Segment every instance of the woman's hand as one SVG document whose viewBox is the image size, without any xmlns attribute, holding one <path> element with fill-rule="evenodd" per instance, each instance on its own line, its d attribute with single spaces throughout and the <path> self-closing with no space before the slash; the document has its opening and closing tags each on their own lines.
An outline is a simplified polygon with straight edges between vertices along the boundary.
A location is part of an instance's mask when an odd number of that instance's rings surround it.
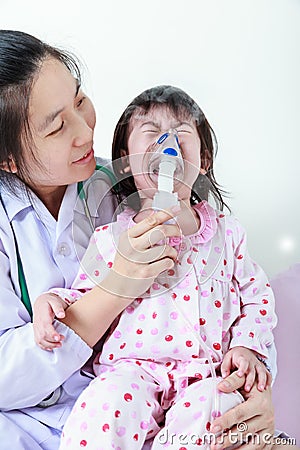
<svg viewBox="0 0 300 450">
<path fill-rule="evenodd" d="M 34 337 L 37 344 L 44 350 L 52 351 L 53 349 L 61 347 L 64 336 L 56 332 L 56 331 L 53 325 L 53 321 L 55 317 L 61 319 L 65 317 L 65 310 L 68 305 L 57 295 L 50 293 L 46 293 L 40 295 L 36 300 L 33 307 L 33 321 Z"/>
<path fill-rule="evenodd" d="M 174 214 L 163 211 L 159 211 L 150 215 L 145 219 L 134 226 L 120 236 L 116 255 L 110 271 L 107 277 L 101 282 L 100 287 L 112 294 L 125 298 L 136 298 L 144 294 L 151 285 L 156 277 L 162 272 L 172 268 L 177 258 L 177 251 L 171 246 L 162 243 L 167 237 L 181 236 L 181 231 L 177 225 L 163 223 L 171 219 Z"/>
<path fill-rule="evenodd" d="M 249 392 L 241 391 L 245 399 L 245 402 L 231 409 L 213 421 L 210 431 L 217 435 L 221 434 L 216 441 L 220 440 L 220 444 L 211 445 L 211 449 L 216 450 L 227 448 L 233 445 L 233 438 L 238 442 L 242 442 L 244 436 L 247 442 L 235 448 L 245 450 L 256 450 L 273 448 L 272 439 L 274 432 L 274 413 L 271 396 L 271 389 L 269 385 L 263 392 L 257 390 L 256 382 Z M 218 384 L 218 389 L 223 392 L 228 393 L 240 388 L 244 385 L 245 377 L 240 377 L 234 372 Z"/>
</svg>

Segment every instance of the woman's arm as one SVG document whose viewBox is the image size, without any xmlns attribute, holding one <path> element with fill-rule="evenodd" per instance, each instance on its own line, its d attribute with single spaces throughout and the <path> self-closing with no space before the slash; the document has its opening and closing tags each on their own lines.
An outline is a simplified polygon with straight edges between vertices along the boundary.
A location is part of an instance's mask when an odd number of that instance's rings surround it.
<svg viewBox="0 0 300 450">
<path fill-rule="evenodd" d="M 64 324 L 56 322 L 57 331 L 65 336 L 64 346 L 60 351 L 51 353 L 43 351 L 35 344 L 33 334 L 33 327 L 28 313 L 16 291 L 15 285 L 12 280 L 12 274 L 16 265 L 14 258 L 14 249 L 9 247 L 11 241 L 9 238 L 4 250 L 3 241 L 0 240 L 0 270 L 1 276 L 0 299 L 0 359 L 1 365 L 0 388 L 0 410 L 7 410 L 17 409 L 36 405 L 46 397 L 75 372 L 84 365 L 92 353 L 91 349 L 83 340 Z"/>
</svg>

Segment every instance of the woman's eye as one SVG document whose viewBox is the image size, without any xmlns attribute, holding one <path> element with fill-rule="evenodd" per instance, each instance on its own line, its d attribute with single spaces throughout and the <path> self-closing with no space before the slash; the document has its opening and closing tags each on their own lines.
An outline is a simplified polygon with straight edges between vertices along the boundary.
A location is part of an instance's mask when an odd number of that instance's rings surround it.
<svg viewBox="0 0 300 450">
<path fill-rule="evenodd" d="M 58 127 L 60 128 L 58 128 L 47 135 L 47 136 L 51 136 L 56 134 L 63 129 L 64 123 L 64 121 L 62 121 L 61 125 Z"/>
</svg>

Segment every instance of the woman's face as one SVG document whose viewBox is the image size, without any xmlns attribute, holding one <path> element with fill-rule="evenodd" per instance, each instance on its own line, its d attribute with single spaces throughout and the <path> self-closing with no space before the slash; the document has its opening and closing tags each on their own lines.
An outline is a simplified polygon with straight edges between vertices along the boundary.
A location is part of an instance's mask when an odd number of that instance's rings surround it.
<svg viewBox="0 0 300 450">
<path fill-rule="evenodd" d="M 175 182 L 174 186 L 174 190 L 178 192 L 179 199 L 190 199 L 191 188 L 199 173 L 201 165 L 201 160 L 200 153 L 201 145 L 195 122 L 192 118 L 188 119 L 180 120 L 173 115 L 165 106 L 152 108 L 146 115 L 134 116 L 131 120 L 131 131 L 128 141 L 128 149 L 131 171 L 134 177 L 136 186 L 139 191 L 143 191 L 145 197 L 152 198 L 157 188 L 146 173 L 148 169 L 144 166 L 144 162 L 148 159 L 144 154 L 151 151 L 152 146 L 162 134 L 171 129 L 176 130 L 184 163 L 184 177 L 183 182 Z"/>
<path fill-rule="evenodd" d="M 95 113 L 92 103 L 81 90 L 76 80 L 64 65 L 57 60 L 49 58 L 44 62 L 32 88 L 29 105 L 29 122 L 35 147 L 33 151 L 39 164 L 35 161 L 30 151 L 24 152 L 25 162 L 30 169 L 30 177 L 36 191 L 41 193 L 59 186 L 63 186 L 87 179 L 92 173 L 95 167 L 95 163 L 93 147 L 93 133 L 95 125 Z"/>
</svg>

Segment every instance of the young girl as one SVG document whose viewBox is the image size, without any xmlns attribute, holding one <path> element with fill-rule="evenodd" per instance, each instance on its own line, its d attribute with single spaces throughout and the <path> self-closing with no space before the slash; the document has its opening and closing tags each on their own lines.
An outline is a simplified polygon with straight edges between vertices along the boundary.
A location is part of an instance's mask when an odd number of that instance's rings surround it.
<svg viewBox="0 0 300 450">
<path fill-rule="evenodd" d="M 142 93 L 127 107 L 116 127 L 113 144 L 113 162 L 126 208 L 117 217 L 116 222 L 96 228 L 72 289 L 56 289 L 38 298 L 35 304 L 36 341 L 44 348 L 51 349 L 61 346 L 63 337 L 50 328 L 44 330 L 40 320 L 46 308 L 50 308 L 50 315 L 64 316 L 63 310 L 99 283 L 105 288 L 102 280 L 110 270 L 118 272 L 116 249 L 121 234 L 128 231 L 128 244 L 137 237 L 129 230 L 151 213 L 154 193 L 158 190 L 154 176 L 145 170 L 145 164 L 151 157 L 155 142 L 160 141 L 161 135 L 173 135 L 179 144 L 184 162 L 183 178 L 173 183 L 180 203 L 176 220 L 182 236 L 165 240 L 178 251 L 178 260 L 174 267 L 158 276 L 146 292 L 127 306 L 111 327 L 102 351 L 94 360 L 94 369 L 97 376 L 80 396 L 64 428 L 61 449 L 141 449 L 146 439 L 153 438 L 152 450 L 171 445 L 184 449 L 194 449 L 196 443 L 207 448 L 211 420 L 242 401 L 241 395 L 236 392 L 225 395 L 217 395 L 215 373 L 225 376 L 237 367 L 239 376 L 246 375 L 244 391 L 249 392 L 256 380 L 261 391 L 270 383 L 270 376 L 261 360 L 267 361 L 269 347 L 273 341 L 272 329 L 276 324 L 272 291 L 262 270 L 248 255 L 244 230 L 236 219 L 213 208 L 208 202 L 208 187 L 222 208 L 225 204 L 213 174 L 214 135 L 201 109 L 184 91 L 170 86 L 158 86 Z M 156 247 L 149 232 L 148 239 L 149 259 Z M 138 279 L 130 279 L 128 283 L 139 283 Z M 164 228 L 160 228 L 162 240 Z"/>
</svg>

